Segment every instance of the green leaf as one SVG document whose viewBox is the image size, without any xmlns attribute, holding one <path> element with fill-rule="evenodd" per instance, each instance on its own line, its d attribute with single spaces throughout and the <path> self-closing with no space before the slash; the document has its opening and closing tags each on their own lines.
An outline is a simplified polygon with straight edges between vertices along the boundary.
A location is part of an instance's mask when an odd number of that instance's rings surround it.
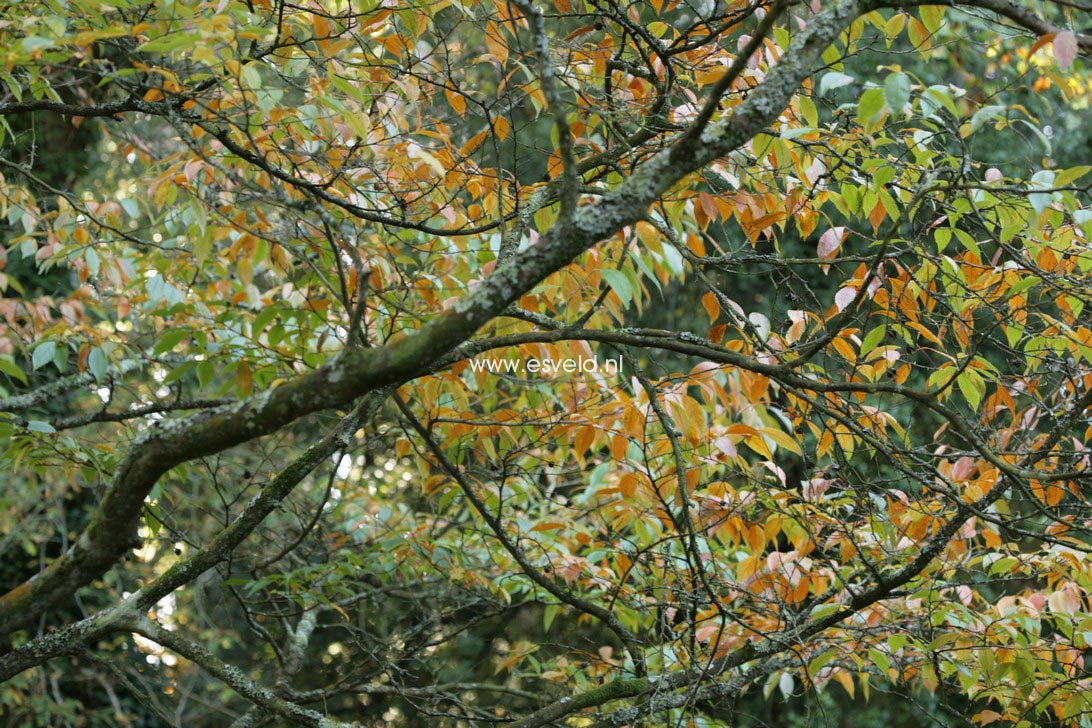
<svg viewBox="0 0 1092 728">
<path fill-rule="evenodd" d="M 1028 195 L 1029 201 L 1036 213 L 1042 213 L 1051 203 L 1053 199 L 1053 193 L 1049 192 L 1036 192 Z M 1042 170 L 1033 175 L 1031 182 L 1031 188 L 1048 189 L 1054 186 L 1055 180 L 1054 172 L 1050 170 Z"/>
<path fill-rule="evenodd" d="M 191 369 L 196 366 L 197 362 L 195 361 L 188 361 L 172 369 L 163 380 L 163 384 L 170 384 L 180 379 Z"/>
<path fill-rule="evenodd" d="M 827 72 L 820 80 L 819 85 L 819 94 L 825 94 L 832 90 L 846 86 L 855 83 L 856 79 L 846 74 L 835 71 Z"/>
<path fill-rule="evenodd" d="M 69 349 L 65 346 L 60 346 L 56 348 L 53 358 L 54 365 L 59 373 L 64 373 L 67 367 L 69 355 Z"/>
<path fill-rule="evenodd" d="M 171 329 L 161 335 L 154 349 L 154 355 L 160 355 L 170 351 L 190 333 L 188 329 L 184 328 Z"/>
<path fill-rule="evenodd" d="M 1055 186 L 1066 186 L 1070 185 L 1074 182 L 1092 171 L 1092 166 L 1086 165 L 1056 171 L 1055 182 Z"/>
<path fill-rule="evenodd" d="M 54 46 L 54 40 L 40 36 L 28 36 L 22 39 L 22 43 L 24 50 L 30 53 Z"/>
<path fill-rule="evenodd" d="M 260 64 L 257 62 L 252 62 L 242 67 L 243 77 L 247 87 L 253 90 L 261 89 L 262 85 L 262 79 L 260 69 Z"/>
<path fill-rule="evenodd" d="M 919 8 L 919 14 L 923 24 L 930 35 L 935 35 L 941 27 L 945 8 L 941 6 L 926 5 Z"/>
<path fill-rule="evenodd" d="M 166 53 L 190 45 L 194 44 L 196 39 L 192 35 L 184 33 L 173 33 L 169 35 L 153 39 L 137 47 L 136 51 L 147 53 Z"/>
<path fill-rule="evenodd" d="M 818 126 L 818 111 L 813 101 L 809 96 L 801 94 L 797 98 L 798 107 L 805 122 L 808 126 L 813 128 Z M 786 138 L 784 131 L 780 137 Z"/>
<path fill-rule="evenodd" d="M 792 140 L 815 132 L 817 127 L 799 127 L 793 129 L 785 130 L 780 133 L 780 138 L 784 140 Z"/>
<path fill-rule="evenodd" d="M 883 89 L 883 98 L 888 108 L 895 113 L 901 112 L 909 103 L 911 88 L 910 79 L 907 74 L 899 72 L 890 74 L 886 78 Z"/>
<path fill-rule="evenodd" d="M 27 424 L 27 429 L 33 432 L 44 434 L 50 434 L 57 431 L 47 422 L 39 420 L 30 420 Z"/>
<path fill-rule="evenodd" d="M 825 665 L 837 656 L 836 650 L 828 650 L 819 654 L 808 663 L 807 669 L 807 673 L 810 677 L 814 678 Z"/>
<path fill-rule="evenodd" d="M 866 336 L 861 345 L 860 351 L 862 356 L 866 355 L 879 345 L 886 333 L 886 325 L 880 325 L 871 330 Z"/>
<path fill-rule="evenodd" d="M 544 632 L 549 632 L 552 623 L 561 610 L 560 605 L 547 605 L 544 610 Z"/>
<path fill-rule="evenodd" d="M 623 308 L 628 308 L 633 298 L 633 291 L 628 278 L 623 272 L 613 269 L 601 270 L 601 274 L 611 288 L 618 295 L 621 300 Z"/>
<path fill-rule="evenodd" d="M 868 655 L 871 660 L 886 675 L 890 668 L 890 661 L 887 655 L 877 649 L 874 648 L 869 650 Z"/>
<path fill-rule="evenodd" d="M 947 110 L 954 118 L 959 115 L 956 107 L 951 97 L 951 93 L 947 86 L 941 85 L 934 85 L 927 88 L 920 98 L 922 113 L 928 118 L 932 117 L 942 108 Z"/>
<path fill-rule="evenodd" d="M 1007 107 L 1000 105 L 989 105 L 980 109 L 972 116 L 971 123 L 971 132 L 977 132 L 986 122 L 1005 115 L 1007 111 Z"/>
<path fill-rule="evenodd" d="M 89 352 L 87 363 L 88 368 L 98 382 L 102 382 L 106 377 L 108 362 L 105 352 L 100 348 L 96 347 Z"/>
<path fill-rule="evenodd" d="M 882 114 L 885 106 L 884 94 L 881 89 L 869 89 L 862 94 L 858 106 L 858 120 L 865 129 L 869 130 Z"/>
<path fill-rule="evenodd" d="M 196 370 L 199 386 L 203 388 L 207 387 L 214 375 L 214 367 L 210 361 L 205 360 L 198 363 Z"/>
<path fill-rule="evenodd" d="M 8 356 L 2 356 L 0 359 L 0 371 L 19 380 L 24 384 L 28 383 L 26 375 L 21 368 Z"/>
<path fill-rule="evenodd" d="M 977 411 L 986 390 L 985 383 L 981 377 L 976 371 L 969 369 L 961 373 L 957 378 L 957 384 L 960 390 L 971 406 L 973 410 Z"/>
<path fill-rule="evenodd" d="M 85 261 L 92 276 L 98 276 L 100 269 L 100 260 L 98 255 L 93 247 L 88 247 L 84 254 Z"/>
<path fill-rule="evenodd" d="M 812 621 L 817 621 L 836 613 L 844 608 L 842 604 L 834 603 L 827 603 L 823 604 L 817 605 L 810 611 L 810 617 Z"/>
<path fill-rule="evenodd" d="M 35 372 L 54 360 L 56 348 L 56 344 L 51 341 L 44 341 L 35 348 L 32 357 L 32 367 Z"/>
<path fill-rule="evenodd" d="M 153 537 L 157 535 L 162 528 L 163 520 L 163 515 L 159 508 L 154 503 L 145 503 L 144 508 L 145 510 L 144 523 Z"/>
<path fill-rule="evenodd" d="M 1008 296 L 1015 296 L 1041 283 L 1041 279 L 1036 276 L 1026 276 L 1017 281 L 1008 291 Z"/>
</svg>

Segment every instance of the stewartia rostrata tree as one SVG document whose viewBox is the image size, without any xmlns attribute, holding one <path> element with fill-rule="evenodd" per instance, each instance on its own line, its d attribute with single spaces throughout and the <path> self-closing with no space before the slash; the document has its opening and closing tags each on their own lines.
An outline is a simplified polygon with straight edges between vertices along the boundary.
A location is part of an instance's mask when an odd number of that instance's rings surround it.
<svg viewBox="0 0 1092 728">
<path fill-rule="evenodd" d="M 568 0 L 369 2 L 39 0 L 4 9 L 0 101 L 0 284 L 3 469 L 0 703 L 12 723 L 242 725 L 734 725 L 738 705 L 844 705 L 882 685 L 885 701 L 916 703 L 943 722 L 1087 725 L 1092 701 L 1085 656 L 1092 641 L 1088 447 L 1092 426 L 1092 214 L 1079 118 L 1088 111 L 1089 7 L 1031 0 L 743 2 Z M 471 360 L 621 359 L 622 372 L 480 368 Z"/>
</svg>

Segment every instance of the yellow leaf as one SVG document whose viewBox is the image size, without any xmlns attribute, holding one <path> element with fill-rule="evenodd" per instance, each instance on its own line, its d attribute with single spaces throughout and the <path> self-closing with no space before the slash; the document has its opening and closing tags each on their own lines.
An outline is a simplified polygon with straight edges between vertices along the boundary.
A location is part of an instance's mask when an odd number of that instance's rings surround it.
<svg viewBox="0 0 1092 728">
<path fill-rule="evenodd" d="M 501 36 L 501 32 L 498 26 L 491 21 L 486 24 L 485 38 L 486 44 L 490 52 L 499 61 L 501 65 L 505 64 L 508 58 L 508 47 Z"/>
<path fill-rule="evenodd" d="M 506 117 L 501 116 L 493 119 L 493 127 L 500 141 L 504 141 L 508 136 L 510 128 L 510 123 Z"/>
<path fill-rule="evenodd" d="M 844 688 L 851 698 L 853 698 L 855 694 L 855 688 L 851 674 L 843 670 L 838 670 L 832 675 L 832 679 L 836 681 Z"/>
<path fill-rule="evenodd" d="M 461 116 L 465 115 L 466 107 L 466 101 L 462 94 L 456 91 L 452 91 L 449 89 L 445 89 L 445 94 L 449 103 L 456 112 Z"/>
<path fill-rule="evenodd" d="M 236 382 L 240 392 L 244 396 L 250 396 L 253 390 L 253 381 L 251 369 L 249 365 L 246 361 L 240 361 L 236 371 Z"/>
<path fill-rule="evenodd" d="M 765 436 L 772 440 L 778 445 L 798 455 L 802 455 L 802 451 L 796 440 L 784 432 L 775 428 L 765 428 L 761 431 Z"/>
</svg>

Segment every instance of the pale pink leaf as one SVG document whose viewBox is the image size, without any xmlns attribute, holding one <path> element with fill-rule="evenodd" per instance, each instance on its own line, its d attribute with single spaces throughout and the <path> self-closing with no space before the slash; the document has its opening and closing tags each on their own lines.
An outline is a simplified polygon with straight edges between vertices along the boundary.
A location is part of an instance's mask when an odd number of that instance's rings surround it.
<svg viewBox="0 0 1092 728">
<path fill-rule="evenodd" d="M 972 476 L 977 467 L 977 462 L 975 458 L 969 457 L 962 457 L 957 460 L 952 471 L 952 479 L 957 482 L 967 481 Z"/>
<path fill-rule="evenodd" d="M 839 311 L 843 311 L 852 303 L 856 296 L 857 291 L 855 288 L 846 286 L 840 289 L 835 296 L 835 304 L 838 310 Z"/>
<path fill-rule="evenodd" d="M 805 331 L 806 323 L 806 319 L 805 312 L 801 310 L 791 310 L 788 312 L 789 318 L 792 323 L 786 336 L 786 339 L 789 344 L 792 344 L 799 340 Z"/>
<path fill-rule="evenodd" d="M 832 260 L 840 249 L 845 236 L 845 227 L 840 226 L 828 230 L 821 235 L 817 246 L 818 257 L 823 260 Z M 823 265 L 822 269 L 825 274 L 829 270 L 829 266 Z"/>
<path fill-rule="evenodd" d="M 839 226 L 828 230 L 821 235 L 818 245 L 818 256 L 822 259 L 831 259 L 840 248 L 844 237 L 845 227 Z"/>
<path fill-rule="evenodd" d="M 831 488 L 832 481 L 826 478 L 818 477 L 806 481 L 802 481 L 802 493 L 804 500 L 811 502 L 817 501 Z"/>
<path fill-rule="evenodd" d="M 1076 58 L 1078 48 L 1075 34 L 1070 31 L 1065 31 L 1056 34 L 1053 43 L 1054 53 L 1060 67 L 1064 69 L 1069 67 Z"/>
<path fill-rule="evenodd" d="M 1052 612 L 1056 613 L 1072 615 L 1080 609 L 1081 605 L 1081 599 L 1076 587 L 1071 583 L 1067 583 L 1060 589 L 1052 593 L 1048 599 L 1048 604 Z"/>
<path fill-rule="evenodd" d="M 713 440 L 712 444 L 725 455 L 733 458 L 737 456 L 737 449 L 734 444 L 726 437 L 718 437 Z"/>
</svg>

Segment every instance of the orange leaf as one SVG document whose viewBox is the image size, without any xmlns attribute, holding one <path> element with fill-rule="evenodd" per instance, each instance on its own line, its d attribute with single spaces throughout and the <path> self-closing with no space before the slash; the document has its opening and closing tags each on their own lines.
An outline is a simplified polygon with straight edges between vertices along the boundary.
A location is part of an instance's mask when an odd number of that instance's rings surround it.
<svg viewBox="0 0 1092 728">
<path fill-rule="evenodd" d="M 595 429 L 589 426 L 584 426 L 579 429 L 574 440 L 574 446 L 577 453 L 586 453 L 591 447 L 595 438 Z"/>
<path fill-rule="evenodd" d="M 690 250 L 696 255 L 705 257 L 706 253 L 706 250 L 703 242 L 700 236 L 693 233 L 687 234 L 687 244 Z"/>
<path fill-rule="evenodd" d="M 489 129 L 486 129 L 472 136 L 460 149 L 460 155 L 467 156 L 479 146 L 489 133 Z"/>
<path fill-rule="evenodd" d="M 878 234 L 879 227 L 887 215 L 886 209 L 880 201 L 877 201 L 869 216 L 869 221 L 873 228 Z"/>
<path fill-rule="evenodd" d="M 720 305 L 715 295 L 711 292 L 707 292 L 702 298 L 702 304 L 710 318 L 710 324 L 714 323 L 718 317 L 720 312 Z"/>
<path fill-rule="evenodd" d="M 637 476 L 631 472 L 626 472 L 621 477 L 618 484 L 618 491 L 627 499 L 632 498 L 636 493 L 639 483 Z"/>
<path fill-rule="evenodd" d="M 910 40 L 916 50 L 923 51 L 931 49 L 930 33 L 922 23 L 914 17 L 910 17 L 907 27 L 907 33 Z"/>
<path fill-rule="evenodd" d="M 1028 53 L 1029 58 L 1035 54 L 1040 48 L 1053 41 L 1055 37 L 1056 33 L 1050 33 L 1040 36 L 1038 39 L 1031 47 Z"/>
<path fill-rule="evenodd" d="M 575 38 L 590 32 L 595 29 L 594 25 L 588 24 L 579 27 L 567 35 L 563 40 L 570 41 Z"/>
</svg>

